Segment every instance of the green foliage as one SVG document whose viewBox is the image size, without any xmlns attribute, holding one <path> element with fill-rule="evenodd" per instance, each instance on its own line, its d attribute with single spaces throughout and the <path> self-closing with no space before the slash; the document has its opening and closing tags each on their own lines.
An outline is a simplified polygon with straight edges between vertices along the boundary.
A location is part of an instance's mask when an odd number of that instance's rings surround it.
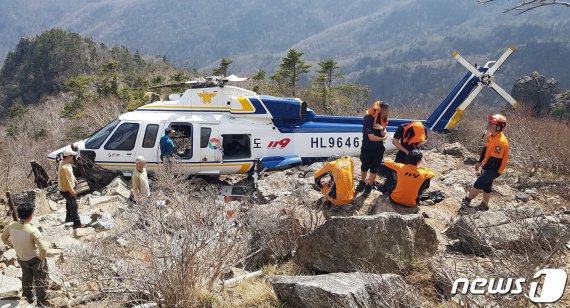
<svg viewBox="0 0 570 308">
<path fill-rule="evenodd" d="M 220 62 L 219 66 L 212 71 L 212 74 L 215 75 L 220 75 L 227 76 L 228 74 L 228 68 L 231 63 L 233 63 L 232 59 L 226 58 L 225 57 L 221 59 Z"/>
<path fill-rule="evenodd" d="M 262 82 L 260 81 L 265 81 L 266 77 L 266 71 L 262 69 L 260 69 L 252 78 L 252 80 Z"/>
<path fill-rule="evenodd" d="M 342 74 L 341 74 L 336 71 L 340 68 L 335 60 L 330 58 L 328 59 L 322 60 L 318 63 L 319 67 L 316 77 L 314 81 L 318 86 L 322 87 L 326 87 L 330 88 L 334 79 L 342 78 Z"/>
<path fill-rule="evenodd" d="M 65 103 L 64 108 L 62 112 L 62 117 L 69 118 L 76 118 L 80 116 L 81 116 L 81 110 L 83 105 L 81 99 L 76 98 Z"/>
<path fill-rule="evenodd" d="M 304 53 L 294 49 L 290 49 L 285 57 L 283 58 L 278 70 L 271 78 L 275 81 L 279 83 L 285 84 L 290 90 L 293 96 L 295 96 L 295 89 L 301 75 L 309 72 L 311 65 L 306 63 L 301 57 Z"/>
<path fill-rule="evenodd" d="M 28 107 L 19 100 L 11 106 L 8 110 L 8 114 L 9 118 L 22 118 L 28 111 Z"/>
<path fill-rule="evenodd" d="M 96 79 L 92 76 L 81 75 L 79 76 L 73 76 L 64 82 L 65 89 L 79 99 L 84 99 L 88 93 L 90 86 L 91 82 Z"/>
</svg>

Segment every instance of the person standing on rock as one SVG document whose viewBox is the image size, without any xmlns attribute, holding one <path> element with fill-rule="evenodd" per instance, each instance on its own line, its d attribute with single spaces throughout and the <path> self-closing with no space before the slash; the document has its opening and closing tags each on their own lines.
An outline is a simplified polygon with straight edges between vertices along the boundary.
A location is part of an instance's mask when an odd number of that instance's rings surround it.
<svg viewBox="0 0 570 308">
<path fill-rule="evenodd" d="M 48 246 L 43 240 L 40 231 L 35 227 L 30 224 L 35 208 L 34 204 L 28 203 L 22 203 L 17 208 L 19 221 L 11 223 L 4 228 L 1 238 L 5 245 L 15 249 L 18 262 L 22 269 L 22 294 L 30 304 L 34 302 L 33 287 L 35 286 L 38 307 L 46 305 L 46 291 L 49 284 L 48 267 L 46 258 Z"/>
<path fill-rule="evenodd" d="M 159 143 L 161 153 L 160 156 L 161 160 L 163 163 L 170 162 L 174 162 L 175 147 L 174 144 L 172 137 L 173 137 L 175 132 L 174 130 L 170 128 L 166 128 L 165 131 L 165 135 L 162 136 Z"/>
<path fill-rule="evenodd" d="M 137 202 L 145 199 L 150 196 L 150 191 L 149 182 L 146 169 L 147 160 L 142 156 L 137 156 L 135 160 L 136 163 L 131 180 L 132 182 L 132 198 L 134 202 Z"/>
<path fill-rule="evenodd" d="M 368 197 L 371 191 L 382 161 L 385 149 L 383 141 L 387 138 L 386 128 L 388 121 L 388 104 L 380 101 L 376 101 L 372 105 L 364 117 L 363 130 L 363 139 L 360 158 L 361 160 L 361 179 L 355 189 L 356 193 L 361 192 L 363 197 Z"/>
<path fill-rule="evenodd" d="M 392 143 L 398 150 L 394 162 L 402 164 L 406 163 L 406 157 L 410 151 L 421 148 L 427 141 L 427 130 L 421 121 L 414 121 L 412 122 L 399 125 L 393 137 Z M 390 193 L 395 188 L 396 178 L 395 171 L 383 169 L 386 174 L 386 179 L 383 191 Z"/>
<path fill-rule="evenodd" d="M 73 228 L 80 228 L 82 225 L 78 213 L 77 194 L 75 187 L 78 182 L 73 173 L 72 164 L 74 160 L 74 156 L 78 153 L 68 149 L 63 150 L 63 158 L 59 167 L 58 176 L 58 188 L 61 195 L 66 199 L 66 215 L 65 222 L 73 222 Z"/>
<path fill-rule="evenodd" d="M 462 211 L 468 209 L 472 200 L 483 191 L 483 200 L 476 209 L 484 211 L 489 210 L 489 203 L 491 195 L 493 181 L 502 174 L 505 169 L 508 158 L 509 146 L 507 138 L 503 132 L 507 122 L 506 118 L 500 114 L 496 114 L 488 117 L 488 124 L 486 130 L 486 143 L 482 150 L 478 163 L 474 167 L 477 173 L 482 168 L 481 174 L 475 182 L 468 195 L 463 200 L 461 206 Z"/>
<path fill-rule="evenodd" d="M 422 160 L 423 156 L 422 152 L 418 150 L 412 150 L 407 155 L 405 164 L 399 163 L 389 160 L 384 161 L 384 166 L 392 170 L 397 173 L 397 180 L 395 188 L 389 195 L 389 200 L 399 206 L 403 206 L 402 210 L 406 213 L 416 213 L 419 211 L 417 207 L 419 203 L 419 198 L 425 189 L 429 188 L 430 184 L 430 180 L 435 174 L 434 172 L 426 168 L 422 168 L 418 167 Z M 401 212 L 403 211 L 397 210 L 395 212 Z"/>
</svg>

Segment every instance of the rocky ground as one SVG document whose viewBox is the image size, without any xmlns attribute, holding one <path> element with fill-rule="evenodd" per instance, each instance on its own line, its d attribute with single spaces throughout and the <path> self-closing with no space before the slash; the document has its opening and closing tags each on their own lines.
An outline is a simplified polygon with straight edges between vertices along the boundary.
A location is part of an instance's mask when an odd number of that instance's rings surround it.
<svg viewBox="0 0 570 308">
<path fill-rule="evenodd" d="M 350 218 L 344 213 L 332 213 L 333 218 L 326 220 L 320 211 L 322 195 L 313 186 L 312 175 L 321 165 L 302 166 L 283 171 L 261 173 L 258 185 L 260 197 L 257 203 L 233 201 L 223 205 L 233 210 L 239 207 L 250 214 L 248 224 L 253 228 L 247 244 L 252 253 L 228 278 L 257 271 L 267 265 L 293 261 L 305 275 L 274 275 L 262 280 L 271 285 L 279 301 L 290 307 L 372 307 L 453 305 L 460 303 L 477 306 L 506 305 L 520 299 L 511 296 L 451 296 L 451 285 L 455 279 L 462 277 L 532 275 L 536 270 L 552 264 L 547 257 L 554 254 L 566 262 L 566 249 L 560 249 L 560 241 L 564 239 L 570 218 L 567 214 L 568 201 L 553 193 L 569 183 L 562 181 L 540 185 L 541 179 L 529 178 L 522 172 L 509 169 L 497 180 L 489 211 L 459 217 L 457 213 L 462 198 L 477 176 L 472 167 L 477 158 L 458 143 L 425 152 L 423 165 L 437 172 L 429 191 L 440 190 L 448 197 L 438 204 L 424 203 L 419 207 L 425 215 L 401 215 L 393 213 L 366 215 L 370 207 L 384 199 L 380 192 L 374 191 L 368 199 L 356 198 L 357 211 Z M 91 303 L 102 291 L 97 283 L 81 280 L 68 270 L 69 257 L 80 247 L 92 245 L 102 238 L 111 237 L 117 253 L 136 250 L 136 244 L 117 234 L 117 230 L 132 223 L 119 214 L 127 208 L 128 187 L 118 179 L 102 192 L 95 192 L 80 199 L 81 220 L 89 227 L 75 230 L 63 223 L 65 212 L 64 201 L 48 201 L 40 190 L 29 194 L 40 210 L 32 223 L 41 228 L 44 238 L 50 245 L 48 260 L 52 285 L 49 292 L 50 303 L 55 306 L 95 305 L 101 307 L 101 302 Z M 14 250 L 0 245 L 0 307 L 14 307 L 23 303 L 19 298 L 21 291 L 21 273 Z M 242 178 L 233 176 L 222 179 L 230 183 L 237 182 Z M 355 172 L 359 173 L 359 161 L 355 158 Z M 567 291 L 562 303 L 570 303 Z"/>
</svg>

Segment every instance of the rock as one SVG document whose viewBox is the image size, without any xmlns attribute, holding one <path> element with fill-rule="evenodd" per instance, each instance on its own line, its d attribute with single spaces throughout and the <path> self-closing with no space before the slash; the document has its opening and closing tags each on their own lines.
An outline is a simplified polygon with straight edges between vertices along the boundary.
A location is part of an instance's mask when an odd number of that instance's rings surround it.
<svg viewBox="0 0 570 308">
<path fill-rule="evenodd" d="M 469 157 L 465 157 L 463 162 L 465 163 L 463 164 L 470 165 L 474 165 L 478 163 L 478 158 L 473 156 L 467 156 Z"/>
<path fill-rule="evenodd" d="M 115 241 L 122 247 L 126 247 L 128 245 L 128 241 L 122 237 L 120 237 Z"/>
<path fill-rule="evenodd" d="M 21 203 L 28 202 L 26 203 L 31 203 L 35 205 L 35 210 L 34 215 L 39 216 L 51 213 L 51 209 L 47 197 L 47 191 L 40 189 L 35 189 L 16 193 L 13 194 L 13 198 L 16 206 Z"/>
<path fill-rule="evenodd" d="M 49 273 L 50 285 L 50 289 L 55 290 L 59 290 L 64 284 L 64 278 L 63 274 L 57 265 L 57 261 L 54 259 L 47 258 Z"/>
<path fill-rule="evenodd" d="M 421 215 L 401 215 L 393 213 L 383 213 L 373 216 L 359 216 L 334 218 L 327 221 L 310 234 L 300 237 L 295 261 L 301 266 L 324 272 L 344 272 L 373 269 L 378 273 L 398 272 L 411 268 L 413 262 L 432 255 L 437 250 L 438 244 L 435 230 L 427 224 Z"/>
<path fill-rule="evenodd" d="M 523 76 L 517 79 L 511 91 L 512 96 L 528 110 L 532 110 L 535 115 L 544 115 L 550 112 L 552 105 L 554 105 L 556 101 L 556 95 L 560 92 L 559 87 L 559 82 L 553 78 L 548 80 L 537 72 L 534 72 L 527 76 Z"/>
<path fill-rule="evenodd" d="M 48 249 L 46 253 L 49 258 L 53 257 L 57 257 L 61 255 L 63 252 L 63 250 L 61 249 L 50 249 L 52 248 Z"/>
<path fill-rule="evenodd" d="M 515 193 L 515 200 L 525 202 L 529 201 L 529 195 L 523 192 L 519 192 L 521 191 Z"/>
<path fill-rule="evenodd" d="M 128 187 L 126 182 L 121 178 L 123 177 L 117 177 L 109 184 L 103 189 L 102 194 L 102 195 L 107 196 L 121 196 L 127 200 L 130 196 L 130 191 Z"/>
<path fill-rule="evenodd" d="M 92 207 L 97 206 L 104 204 L 111 203 L 120 202 L 124 200 L 118 195 L 112 195 L 110 196 L 100 196 L 98 197 L 92 196 L 88 198 L 88 205 Z"/>
<path fill-rule="evenodd" d="M 457 157 L 467 157 L 471 154 L 461 143 L 457 142 L 450 144 L 444 146 L 442 150 L 443 154 L 449 155 Z"/>
<path fill-rule="evenodd" d="M 59 204 L 56 202 L 52 200 L 48 200 L 49 206 L 52 212 L 53 211 L 57 211 L 58 209 Z"/>
<path fill-rule="evenodd" d="M 460 249 L 465 252 L 485 255 L 491 253 L 493 249 L 507 250 L 515 252 L 550 247 L 555 244 L 566 228 L 553 217 L 545 216 L 541 207 L 536 206 L 515 207 L 496 209 L 457 217 L 445 233 L 448 237 L 460 240 Z"/>
<path fill-rule="evenodd" d="M 338 273 L 314 276 L 278 276 L 270 277 L 269 281 L 280 301 L 288 307 L 314 308 L 343 307 L 405 307 L 416 306 L 420 304 L 419 298 L 401 276 L 394 274 L 385 274 L 381 275 L 366 273 L 355 272 L 353 273 Z"/>
<path fill-rule="evenodd" d="M 92 194 L 92 195 L 96 197 L 101 196 L 101 192 L 97 191 L 93 191 Z"/>
<path fill-rule="evenodd" d="M 87 227 L 83 228 L 78 228 L 74 230 L 74 237 L 76 238 L 80 238 L 90 236 L 95 234 L 95 228 L 91 227 Z"/>
<path fill-rule="evenodd" d="M 0 262 L 2 262 L 6 264 L 7 266 L 14 265 L 14 267 L 17 263 L 17 255 L 15 250 L 14 249 L 10 249 L 8 250 L 2 254 L 2 257 L 0 258 Z"/>
<path fill-rule="evenodd" d="M 22 269 L 17 267 L 13 265 L 9 265 L 6 269 L 3 270 L 3 274 L 10 277 L 21 279 L 22 275 Z"/>
<path fill-rule="evenodd" d="M 13 308 L 20 307 L 20 300 L 18 299 L 0 299 L 0 307 L 5 308 Z"/>
<path fill-rule="evenodd" d="M 8 249 L 2 241 L 0 241 L 0 254 L 2 254 Z"/>
<path fill-rule="evenodd" d="M 67 307 L 68 305 L 68 299 L 65 297 L 56 297 L 54 298 L 48 299 L 47 302 L 48 303 L 50 307 Z"/>
<path fill-rule="evenodd" d="M 0 299 L 15 297 L 17 297 L 21 290 L 21 286 L 22 284 L 20 280 L 16 278 L 4 275 L 0 275 Z"/>
</svg>

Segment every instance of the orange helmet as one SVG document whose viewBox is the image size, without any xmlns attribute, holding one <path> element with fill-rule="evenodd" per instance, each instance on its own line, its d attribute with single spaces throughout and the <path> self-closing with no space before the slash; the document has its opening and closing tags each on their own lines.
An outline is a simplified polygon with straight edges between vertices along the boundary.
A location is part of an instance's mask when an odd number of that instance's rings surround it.
<svg viewBox="0 0 570 308">
<path fill-rule="evenodd" d="M 507 121 L 505 117 L 503 115 L 499 114 L 495 114 L 491 116 L 488 119 L 489 122 L 499 126 L 503 129 L 506 125 Z"/>
</svg>

